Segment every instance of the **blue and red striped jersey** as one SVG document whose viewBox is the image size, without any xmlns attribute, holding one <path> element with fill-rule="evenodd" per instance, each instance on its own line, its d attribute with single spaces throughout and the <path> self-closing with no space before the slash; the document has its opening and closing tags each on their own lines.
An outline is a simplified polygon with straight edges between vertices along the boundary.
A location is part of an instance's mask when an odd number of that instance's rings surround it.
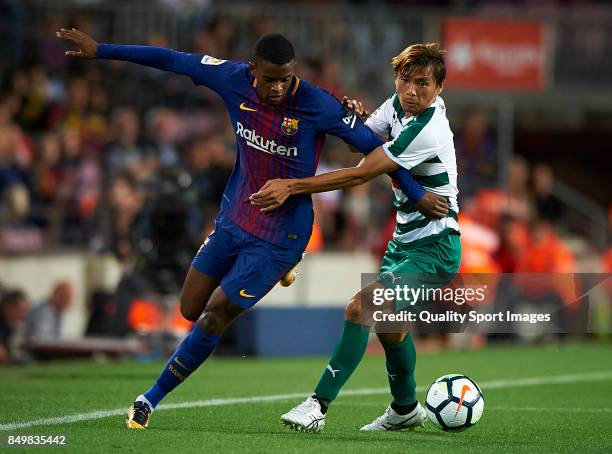
<svg viewBox="0 0 612 454">
<path fill-rule="evenodd" d="M 326 133 L 335 135 L 362 151 L 370 151 L 381 144 L 380 139 L 355 116 L 344 108 L 339 101 L 326 91 L 296 77 L 292 81 L 288 94 L 281 105 L 272 107 L 264 104 L 260 101 L 255 90 L 253 77 L 245 64 L 226 61 L 201 70 L 202 79 L 195 81 L 213 88 L 210 79 L 221 79 L 221 84 L 213 82 L 226 104 L 236 137 L 237 157 L 234 168 L 224 193 L 221 208 L 222 212 L 243 229 L 263 240 L 284 246 L 300 244 L 305 246 L 310 236 L 313 220 L 313 209 L 310 195 L 291 196 L 279 209 L 269 213 L 262 213 L 259 207 L 250 204 L 248 199 L 251 194 L 257 192 L 268 180 L 278 178 L 299 178 L 314 176 Z"/>
</svg>

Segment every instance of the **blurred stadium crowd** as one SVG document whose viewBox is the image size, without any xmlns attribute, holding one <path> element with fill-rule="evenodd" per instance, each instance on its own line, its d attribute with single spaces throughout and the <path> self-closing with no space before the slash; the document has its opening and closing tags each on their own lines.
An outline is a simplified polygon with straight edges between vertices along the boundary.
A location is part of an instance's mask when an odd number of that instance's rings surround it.
<svg viewBox="0 0 612 454">
<path fill-rule="evenodd" d="M 194 87 L 189 79 L 118 62 L 70 61 L 64 54 L 65 47 L 53 34 L 59 26 L 75 26 L 102 41 L 106 38 L 89 15 L 51 17 L 28 40 L 29 51 L 15 64 L 3 68 L 0 92 L 0 254 L 14 254 L 73 249 L 112 253 L 127 269 L 141 262 L 159 260 L 164 254 L 158 245 L 165 242 L 168 250 L 186 252 L 179 262 L 184 265 L 209 231 L 234 161 L 234 137 L 221 101 L 210 90 Z M 612 248 L 601 252 L 584 238 L 568 235 L 564 227 L 564 205 L 552 192 L 555 175 L 547 164 L 534 164 L 516 155 L 505 170 L 505 185 L 498 185 L 496 136 L 487 115 L 476 106 L 453 124 L 458 159 L 463 253 L 462 272 L 539 272 L 612 271 Z M 394 228 L 394 214 L 386 177 L 351 190 L 315 195 L 316 227 L 308 252 L 368 250 L 380 257 Z M 254 38 L 274 25 L 265 22 L 253 26 L 252 37 L 239 33 L 229 20 L 211 19 L 185 50 L 245 61 Z M 345 86 L 338 63 L 329 55 L 300 62 L 298 75 L 329 90 L 337 96 L 368 97 L 367 93 Z M 0 345 L 7 344 L 9 327 L 26 318 L 28 302 L 21 291 L 3 287 L 0 315 Z M 342 143 L 330 138 L 321 156 L 319 172 L 354 164 L 357 159 Z M 31 314 L 29 324 L 38 318 L 54 319 L 66 302 L 54 303 L 58 299 L 69 300 L 70 283 L 62 282 L 52 291 L 46 316 Z M 167 46 L 165 35 L 150 35 L 144 44 Z"/>
</svg>

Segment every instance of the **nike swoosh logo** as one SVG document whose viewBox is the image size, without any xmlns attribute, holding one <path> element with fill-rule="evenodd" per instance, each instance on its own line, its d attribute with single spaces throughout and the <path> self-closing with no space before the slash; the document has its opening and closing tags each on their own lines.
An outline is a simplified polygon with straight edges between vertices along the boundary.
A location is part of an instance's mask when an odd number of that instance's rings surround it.
<svg viewBox="0 0 612 454">
<path fill-rule="evenodd" d="M 187 370 L 188 371 L 192 371 L 194 370 L 187 367 L 183 364 L 180 361 L 178 356 L 177 355 L 174 359 L 175 362 L 183 368 Z"/>
<path fill-rule="evenodd" d="M 246 298 L 254 298 L 255 296 L 256 295 L 251 295 L 247 293 L 246 294 L 246 289 L 242 289 L 241 291 L 240 289 L 239 295 Z"/>
<path fill-rule="evenodd" d="M 255 109 L 250 108 L 246 106 L 244 102 L 242 103 L 241 103 L 239 107 L 241 111 L 242 110 L 256 112 L 258 111 Z"/>
<path fill-rule="evenodd" d="M 458 413 L 464 400 L 464 399 L 466 392 L 471 391 L 471 388 L 467 385 L 463 385 L 461 392 L 460 399 L 456 412 L 456 413 L 455 417 Z"/>
</svg>

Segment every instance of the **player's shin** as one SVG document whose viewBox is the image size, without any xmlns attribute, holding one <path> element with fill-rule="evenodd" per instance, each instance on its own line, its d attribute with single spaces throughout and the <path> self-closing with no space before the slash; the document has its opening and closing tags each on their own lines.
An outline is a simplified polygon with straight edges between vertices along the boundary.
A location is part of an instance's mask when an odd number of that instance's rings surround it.
<svg viewBox="0 0 612 454">
<path fill-rule="evenodd" d="M 378 335 L 384 348 L 386 357 L 386 366 L 389 383 L 393 400 L 392 406 L 398 413 L 403 414 L 412 410 L 416 402 L 416 384 L 414 375 L 416 363 L 416 351 L 412 337 L 409 332 L 400 343 L 393 343 L 385 342 L 384 336 Z"/>
<path fill-rule="evenodd" d="M 147 401 L 155 408 L 159 402 L 171 391 L 181 383 L 205 361 L 210 355 L 218 343 L 220 336 L 209 334 L 203 330 L 197 321 L 188 336 L 184 339 L 170 358 L 161 373 L 156 382 L 144 395 Z"/>
<path fill-rule="evenodd" d="M 337 396 L 340 390 L 347 381 L 359 364 L 363 357 L 367 346 L 370 326 L 363 325 L 346 320 L 341 337 L 336 346 L 333 354 L 320 379 L 315 391 L 315 396 L 323 406 L 328 407 Z"/>
</svg>

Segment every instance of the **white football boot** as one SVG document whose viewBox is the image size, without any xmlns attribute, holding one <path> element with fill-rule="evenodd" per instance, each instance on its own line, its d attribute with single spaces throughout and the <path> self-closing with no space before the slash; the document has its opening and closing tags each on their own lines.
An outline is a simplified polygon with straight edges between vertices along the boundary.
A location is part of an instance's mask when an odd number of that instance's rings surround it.
<svg viewBox="0 0 612 454">
<path fill-rule="evenodd" d="M 379 417 L 369 424 L 364 426 L 359 430 L 364 431 L 391 431 L 411 429 L 424 426 L 424 422 L 427 418 L 427 414 L 421 405 L 418 402 L 416 408 L 411 412 L 405 415 L 399 415 L 390 405 L 383 415 Z"/>
<path fill-rule="evenodd" d="M 282 425 L 284 425 L 298 431 L 309 432 L 320 432 L 323 428 L 325 424 L 325 414 L 322 413 L 320 403 L 311 396 L 307 398 L 304 402 L 300 404 L 281 416 L 280 420 Z"/>
</svg>

